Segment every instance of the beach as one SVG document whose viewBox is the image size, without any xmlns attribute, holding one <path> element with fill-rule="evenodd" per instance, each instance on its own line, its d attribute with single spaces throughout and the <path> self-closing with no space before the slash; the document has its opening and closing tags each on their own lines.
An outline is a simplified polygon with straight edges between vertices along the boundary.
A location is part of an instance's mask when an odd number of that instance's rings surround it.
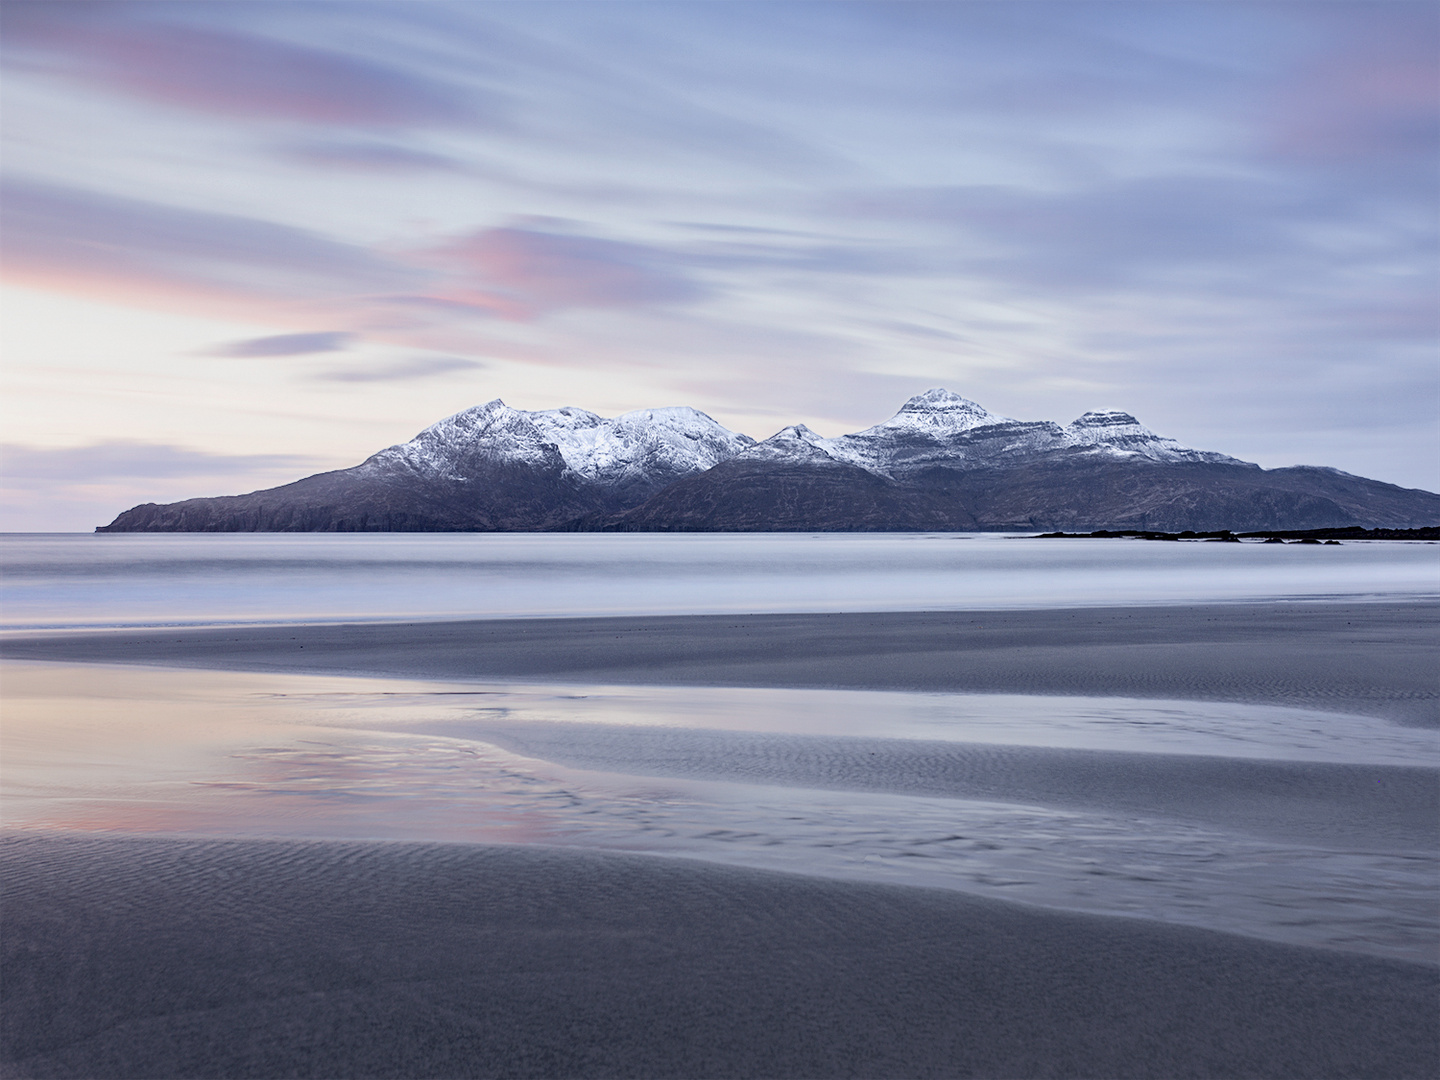
<svg viewBox="0 0 1440 1080">
<path fill-rule="evenodd" d="M 940 888 L 887 884 L 547 841 L 513 844 L 116 834 L 17 829 L 4 839 L 5 1076 L 1430 1076 L 1440 1065 L 1435 1012 L 1440 996 L 1433 927 L 1403 954 L 1299 945 L 1150 918 L 1089 914 Z M 1440 722 L 1433 658 L 1440 640 L 1440 604 L 1317 602 L 1003 611 L 477 620 L 9 634 L 0 644 L 6 661 L 405 679 L 1046 695 L 1224 702 L 1307 709 L 1306 717 L 1370 717 L 1425 738 Z M 850 797 L 1020 801 L 1131 822 L 1136 830 L 1164 821 L 1257 843 L 1432 863 L 1437 845 L 1435 763 L 1309 760 L 952 743 L 509 721 L 473 717 L 433 728 L 573 768 L 706 782 L 813 786 Z"/>
<path fill-rule="evenodd" d="M 7 1076 L 764 1076 L 1346 1076 L 1430 1076 L 1436 1058 L 1434 969 L 1120 919 L 1085 918 L 926 890 L 874 887 L 674 861 L 549 849 L 21 837 L 5 844 Z"/>
</svg>

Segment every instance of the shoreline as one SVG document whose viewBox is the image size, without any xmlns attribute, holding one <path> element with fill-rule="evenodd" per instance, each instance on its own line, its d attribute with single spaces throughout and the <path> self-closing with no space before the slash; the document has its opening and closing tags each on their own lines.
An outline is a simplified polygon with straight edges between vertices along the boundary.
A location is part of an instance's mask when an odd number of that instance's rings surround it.
<svg viewBox="0 0 1440 1080">
<path fill-rule="evenodd" d="M 1276 944 L 1153 921 L 1042 910 L 940 890 L 843 882 L 644 856 L 541 848 L 399 843 L 233 841 L 7 834 L 0 841 L 4 873 L 7 1030 L 0 1076 L 942 1076 L 1430 1076 L 1440 1059 L 1433 1016 L 1440 971 L 1424 965 Z"/>
<path fill-rule="evenodd" d="M 1290 705 L 1380 717 L 1406 725 L 1440 728 L 1440 681 L 1433 676 L 1433 657 L 1440 653 L 1440 601 L 1419 599 L 1405 602 L 1237 603 L 1169 606 L 925 612 L 641 616 L 312 624 L 10 633 L 0 638 L 0 658 L 469 681 L 495 680 L 616 685 L 674 685 L 1132 697 Z"/>
</svg>

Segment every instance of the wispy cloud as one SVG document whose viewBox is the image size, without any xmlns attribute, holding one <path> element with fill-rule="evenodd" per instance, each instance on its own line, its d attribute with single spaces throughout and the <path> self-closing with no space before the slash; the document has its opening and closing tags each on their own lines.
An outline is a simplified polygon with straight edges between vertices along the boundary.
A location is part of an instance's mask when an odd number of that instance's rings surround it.
<svg viewBox="0 0 1440 1080">
<path fill-rule="evenodd" d="M 0 531 L 90 530 L 113 519 L 121 511 L 142 502 L 160 502 L 259 488 L 291 481 L 316 470 L 320 460 L 306 455 L 276 454 L 220 454 L 174 444 L 123 440 L 108 440 L 80 446 L 49 448 L 13 443 L 0 444 Z"/>
<path fill-rule="evenodd" d="M 219 301 L 287 307 L 303 301 L 351 301 L 363 305 L 398 296 L 514 320 L 532 320 L 553 311 L 575 308 L 625 308 L 698 299 L 705 291 L 685 273 L 683 260 L 663 249 L 597 237 L 521 228 L 484 229 L 420 251 L 382 251 L 333 240 L 314 232 L 253 218 L 209 213 L 16 178 L 0 184 L 0 253 L 5 277 L 18 283 L 129 298 L 203 296 Z M 344 338 L 295 334 L 232 346 L 229 355 L 282 355 L 263 350 L 341 346 Z"/>
<path fill-rule="evenodd" d="M 6 3 L 4 27 L 8 51 L 23 65 L 142 97 L 161 104 L 245 119 L 297 121 L 313 125 L 371 127 L 412 127 L 469 125 L 486 120 L 495 102 L 417 73 L 340 52 L 222 28 L 208 28 L 154 21 L 155 10 L 140 4 Z"/>
<path fill-rule="evenodd" d="M 304 455 L 265 454 L 233 455 L 218 454 L 172 444 L 124 440 L 111 440 L 88 445 L 59 448 L 44 448 L 12 443 L 0 444 L 0 475 L 10 484 L 17 480 L 86 483 L 119 478 L 158 479 L 189 477 L 216 477 L 263 472 L 301 470 L 314 460 Z"/>
<path fill-rule="evenodd" d="M 346 349 L 357 335 L 342 331 L 315 332 L 275 335 L 232 342 L 208 350 L 208 355 L 237 358 L 291 356 L 334 352 Z"/>
<path fill-rule="evenodd" d="M 316 373 L 311 377 L 317 381 L 346 383 L 402 382 L 428 378 L 465 371 L 483 370 L 486 365 L 478 361 L 457 357 L 417 357 L 411 359 L 371 366 L 333 369 Z"/>
<path fill-rule="evenodd" d="M 378 172 L 431 171 L 462 171 L 464 164 L 452 157 L 392 143 L 349 141 L 309 141 L 283 145 L 278 152 L 282 157 L 302 164 L 328 168 Z"/>
<path fill-rule="evenodd" d="M 932 227 L 943 243 L 915 247 L 908 274 L 925 277 L 964 275 L 993 289 L 1008 288 L 1011 296 L 1056 301 L 1066 296 L 1155 297 L 1166 303 L 1227 300 L 1247 306 L 1267 297 L 1276 304 L 1301 303 L 1309 318 L 1327 321 L 1336 309 L 1371 306 L 1411 310 L 1436 288 L 1433 262 L 1420 257 L 1422 249 L 1435 243 L 1434 228 L 1396 215 L 1392 206 L 1371 204 L 1344 191 L 1313 184 L 1284 183 L 1273 177 L 1172 176 L 1095 182 L 1064 191 L 1037 191 L 1001 186 L 896 189 L 839 197 L 828 210 L 837 217 Z M 1408 317 L 1390 325 L 1416 325 Z"/>
<path fill-rule="evenodd" d="M 502 316 L 519 319 L 532 318 L 551 310 L 582 307 L 628 307 L 692 300 L 703 297 L 703 290 L 686 275 L 674 256 L 652 247 L 587 236 L 519 228 L 498 228 L 479 231 L 446 244 L 432 253 L 437 262 L 451 269 L 459 279 L 444 297 L 490 309 Z"/>
<path fill-rule="evenodd" d="M 430 276 L 383 258 L 365 248 L 332 240 L 313 232 L 243 216 L 203 212 L 34 181 L 11 179 L 0 185 L 0 255 L 9 280 L 66 290 L 135 297 L 156 293 L 173 298 L 207 294 L 220 300 L 290 302 L 408 289 Z"/>
<path fill-rule="evenodd" d="M 1431 6 L 1389 5 L 1385 17 L 1345 23 L 1333 46 L 1303 61 L 1278 84 L 1268 108 L 1261 113 L 1261 148 L 1281 160 L 1312 165 L 1363 167 L 1378 181 L 1401 166 L 1418 167 L 1433 187 L 1440 144 L 1440 22 Z"/>
</svg>

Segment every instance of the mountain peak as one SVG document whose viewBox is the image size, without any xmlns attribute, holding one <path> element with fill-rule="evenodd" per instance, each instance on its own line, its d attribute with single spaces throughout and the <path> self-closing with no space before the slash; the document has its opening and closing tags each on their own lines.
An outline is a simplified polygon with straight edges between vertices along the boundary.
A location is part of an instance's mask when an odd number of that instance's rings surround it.
<svg viewBox="0 0 1440 1080">
<path fill-rule="evenodd" d="M 1100 452 L 1137 455 L 1163 462 L 1198 461 L 1248 464 L 1223 454 L 1192 449 L 1168 437 L 1161 436 L 1143 425 L 1130 413 L 1119 410 L 1089 410 L 1065 428 L 1065 433 L 1082 446 L 1091 447 Z"/>
<path fill-rule="evenodd" d="M 741 455 L 745 460 L 787 463 L 804 463 L 829 462 L 835 459 L 832 451 L 835 447 L 834 441 L 825 439 L 804 424 L 800 423 L 785 427 L 768 438 L 750 447 Z"/>
<path fill-rule="evenodd" d="M 426 429 L 409 442 L 377 454 L 379 467 L 398 461 L 418 475 L 466 481 L 485 469 L 500 465 L 522 465 L 563 470 L 580 481 L 643 494 L 685 476 L 701 472 L 753 445 L 754 440 L 725 428 L 704 413 L 687 406 L 641 409 L 610 419 L 576 406 L 534 411 L 511 408 L 498 398 L 455 414 Z"/>
<path fill-rule="evenodd" d="M 946 389 L 937 387 L 925 391 L 912 397 L 904 403 L 899 412 L 906 413 L 953 412 L 957 411 L 986 416 L 991 415 L 984 407 L 973 401 Z"/>
<path fill-rule="evenodd" d="M 1088 411 L 1074 421 L 1070 426 L 1075 429 L 1112 428 L 1122 426 L 1140 426 L 1138 421 L 1132 414 L 1119 410 L 1110 409 Z"/>
<path fill-rule="evenodd" d="M 501 398 L 497 397 L 483 404 L 472 406 L 438 422 L 442 424 L 460 417 L 482 417 L 504 412 L 512 411 Z"/>
<path fill-rule="evenodd" d="M 901 433 L 918 433 L 928 438 L 944 440 L 975 428 L 1009 422 L 1008 418 L 991 413 L 979 404 L 943 388 L 933 388 L 909 399 L 890 420 L 849 437 L 864 440 L 879 438 L 889 439 Z"/>
<path fill-rule="evenodd" d="M 951 405 L 955 404 L 967 406 L 978 407 L 976 403 L 943 387 L 934 387 L 913 396 L 903 405 L 901 409 L 927 405 Z"/>
<path fill-rule="evenodd" d="M 689 406 L 666 406 L 639 409 L 624 413 L 615 419 L 619 422 L 642 423 L 656 422 L 716 424 L 712 417 L 702 411 Z"/>
<path fill-rule="evenodd" d="M 908 399 L 890 422 L 904 422 L 910 425 L 918 423 L 927 427 L 939 427 L 961 429 L 993 423 L 1005 422 L 1008 418 L 991 413 L 979 403 L 942 388 L 933 388 Z"/>
</svg>

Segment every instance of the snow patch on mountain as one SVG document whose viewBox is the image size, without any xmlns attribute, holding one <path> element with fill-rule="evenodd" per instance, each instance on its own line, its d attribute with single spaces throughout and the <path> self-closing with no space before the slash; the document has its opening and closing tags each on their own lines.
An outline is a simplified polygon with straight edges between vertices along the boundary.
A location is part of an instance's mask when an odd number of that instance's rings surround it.
<svg viewBox="0 0 1440 1080">
<path fill-rule="evenodd" d="M 980 427 L 1011 422 L 1010 418 L 991 413 L 978 403 L 942 388 L 933 388 L 909 399 L 891 419 L 847 437 L 854 439 L 877 439 L 900 433 L 919 434 L 933 438 L 942 439 Z"/>
<path fill-rule="evenodd" d="M 911 398 L 890 420 L 856 433 L 826 441 L 825 448 L 835 458 L 890 478 L 932 466 L 959 467 L 1003 464 L 1021 456 L 1066 448 L 1074 443 L 1059 425 L 1052 422 L 1024 422 L 991 412 L 972 400 L 937 387 Z"/>
<path fill-rule="evenodd" d="M 608 420 L 582 410 L 570 408 L 529 414 L 536 426 L 552 440 L 572 470 L 589 481 L 622 485 L 664 478 L 667 482 L 706 470 L 755 444 L 751 437 L 728 430 L 706 414 L 688 406 L 636 410 Z"/>
<path fill-rule="evenodd" d="M 1211 462 L 1247 464 L 1222 453 L 1197 450 L 1183 445 L 1173 439 L 1158 435 L 1143 425 L 1131 414 L 1118 410 L 1096 410 L 1087 412 L 1066 427 L 1065 432 L 1077 445 L 1115 454 L 1141 456 L 1160 462 Z"/>
<path fill-rule="evenodd" d="M 497 399 L 442 419 L 406 443 L 384 450 L 368 462 L 379 468 L 400 465 L 423 477 L 456 481 L 472 480 L 476 463 L 518 464 L 565 469 L 590 482 L 617 488 L 657 486 L 708 469 L 755 444 L 752 438 L 726 429 L 706 414 L 689 407 L 643 409 L 609 418 L 575 407 L 538 411 L 514 409 Z"/>
<path fill-rule="evenodd" d="M 782 464 L 826 465 L 843 459 L 837 451 L 837 444 L 841 440 L 827 439 L 802 424 L 788 426 L 769 438 L 752 446 L 737 456 L 737 460 L 760 461 Z"/>
<path fill-rule="evenodd" d="M 510 408 L 498 398 L 485 404 L 473 407 L 447 417 L 425 429 L 408 442 L 381 450 L 360 467 L 365 470 L 386 472 L 402 469 L 425 479 L 456 481 L 468 481 L 477 449 L 492 451 L 486 455 L 494 460 L 543 467 L 553 467 L 560 461 L 557 450 L 531 420 L 528 413 Z"/>
</svg>

